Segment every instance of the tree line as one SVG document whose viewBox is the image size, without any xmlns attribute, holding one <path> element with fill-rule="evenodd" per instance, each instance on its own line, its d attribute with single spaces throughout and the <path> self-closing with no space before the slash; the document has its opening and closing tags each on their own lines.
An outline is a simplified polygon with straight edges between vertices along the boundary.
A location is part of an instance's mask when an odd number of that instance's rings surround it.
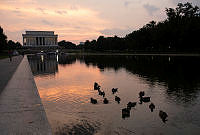
<svg viewBox="0 0 200 135">
<path fill-rule="evenodd" d="M 7 37 L 4 32 L 2 27 L 0 25 L 0 51 L 6 50 L 17 49 L 22 47 L 21 43 L 12 41 L 13 40 L 7 40 Z"/>
<path fill-rule="evenodd" d="M 122 38 L 117 36 L 109 37 L 99 36 L 97 40 L 91 40 L 93 41 L 86 40 L 84 44 L 77 45 L 73 44 L 73 48 L 88 50 L 105 51 L 128 51 L 141 52 L 139 51 L 148 52 L 200 52 L 199 40 L 200 30 L 200 12 L 199 7 L 193 5 L 187 2 L 188 3 L 179 3 L 176 8 L 166 8 L 166 13 L 167 17 L 164 21 L 158 22 L 152 21 L 142 27 L 138 30 L 136 30 Z"/>
</svg>

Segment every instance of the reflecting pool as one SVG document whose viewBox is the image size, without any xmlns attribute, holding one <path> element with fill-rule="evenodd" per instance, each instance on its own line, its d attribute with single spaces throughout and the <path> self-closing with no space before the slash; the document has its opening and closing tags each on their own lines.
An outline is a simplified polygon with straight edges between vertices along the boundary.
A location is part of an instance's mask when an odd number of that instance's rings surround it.
<svg viewBox="0 0 200 135">
<path fill-rule="evenodd" d="M 83 55 L 35 56 L 28 56 L 29 61 L 34 77 L 37 86 L 50 123 L 53 130 L 54 134 L 58 135 L 62 134 L 85 135 L 129 135 L 133 134 L 142 135 L 176 135 L 180 134 L 187 135 L 196 135 L 200 134 L 200 117 L 199 113 L 200 109 L 200 57 L 172 56 L 133 56 L 91 55 Z M 131 108 L 129 117 L 122 117 L 122 109 L 126 108 L 128 102 L 137 102 L 136 106 Z M 101 91 L 105 91 L 105 96 L 109 101 L 108 105 L 103 103 L 104 98 L 98 94 L 98 90 L 94 90 L 94 82 L 97 82 L 101 87 Z M 144 91 L 146 96 L 152 98 L 150 102 L 140 104 L 138 92 Z M 165 124 L 159 116 L 159 110 L 166 112 L 168 116 Z M 151 101 L 155 106 L 153 113 L 149 108 Z M 97 99 L 97 104 L 90 103 L 90 98 Z M 115 101 L 115 96 L 119 96 L 121 100 L 119 104 Z M 112 88 L 118 88 L 118 92 L 112 94 Z"/>
</svg>

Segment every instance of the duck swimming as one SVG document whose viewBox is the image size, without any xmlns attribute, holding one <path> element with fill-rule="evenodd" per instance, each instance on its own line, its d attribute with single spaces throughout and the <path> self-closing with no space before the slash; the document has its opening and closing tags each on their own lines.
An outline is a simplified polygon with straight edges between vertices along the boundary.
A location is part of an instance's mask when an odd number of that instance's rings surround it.
<svg viewBox="0 0 200 135">
<path fill-rule="evenodd" d="M 104 97 L 105 97 L 105 92 L 100 90 L 98 90 L 99 94 L 100 95 Z"/>
<path fill-rule="evenodd" d="M 121 99 L 117 96 L 115 96 L 115 101 L 119 102 L 117 103 L 119 104 Z"/>
<path fill-rule="evenodd" d="M 97 104 L 97 100 L 93 98 L 91 98 L 91 103 L 93 104 Z"/>
<path fill-rule="evenodd" d="M 141 98 L 142 102 L 150 102 L 150 97 L 143 97 Z"/>
<path fill-rule="evenodd" d="M 167 113 L 161 110 L 159 111 L 159 115 L 163 122 L 165 123 L 167 120 L 166 118 L 168 117 Z"/>
<path fill-rule="evenodd" d="M 126 108 L 122 109 L 122 118 L 130 117 L 130 109 Z"/>
<path fill-rule="evenodd" d="M 136 106 L 137 102 L 130 102 L 127 104 L 127 108 L 131 108 Z"/>
<path fill-rule="evenodd" d="M 103 104 L 108 104 L 110 102 L 106 99 L 108 98 L 104 98 L 103 102 L 105 103 Z"/>
<path fill-rule="evenodd" d="M 149 106 L 149 107 L 151 111 L 152 113 L 155 108 L 155 106 L 152 102 Z"/>
<path fill-rule="evenodd" d="M 144 91 L 140 91 L 139 94 L 139 98 L 142 98 L 145 94 L 145 92 Z"/>
<path fill-rule="evenodd" d="M 117 91 L 118 93 L 118 88 L 112 88 L 112 92 L 114 95 Z"/>
<path fill-rule="evenodd" d="M 94 84 L 94 90 L 100 90 L 100 86 L 101 87 L 96 81 Z"/>
</svg>

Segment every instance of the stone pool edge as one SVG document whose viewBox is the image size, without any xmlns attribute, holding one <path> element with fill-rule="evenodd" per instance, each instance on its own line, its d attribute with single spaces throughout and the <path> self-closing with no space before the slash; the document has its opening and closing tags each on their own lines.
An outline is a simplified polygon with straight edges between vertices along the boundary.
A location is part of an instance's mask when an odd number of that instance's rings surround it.
<svg viewBox="0 0 200 135">
<path fill-rule="evenodd" d="M 45 134 L 48 135 L 52 135 L 52 130 L 47 118 L 39 93 L 36 85 L 34 79 L 28 60 L 26 55 L 24 57 L 21 62 L 18 66 L 15 72 L 2 92 L 0 96 L 0 133 L 4 135 L 9 134 L 25 134 L 41 135 Z"/>
</svg>

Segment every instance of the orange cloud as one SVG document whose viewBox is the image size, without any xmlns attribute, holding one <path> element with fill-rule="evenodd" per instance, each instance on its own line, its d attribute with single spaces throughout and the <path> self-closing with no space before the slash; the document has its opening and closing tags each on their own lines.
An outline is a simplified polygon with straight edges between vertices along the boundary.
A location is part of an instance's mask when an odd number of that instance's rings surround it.
<svg viewBox="0 0 200 135">
<path fill-rule="evenodd" d="M 22 32 L 26 30 L 53 30 L 59 35 L 59 40 L 63 40 L 65 39 L 71 41 L 75 41 L 77 42 L 85 40 L 89 38 L 95 37 L 95 38 L 100 34 L 100 30 L 105 28 L 106 25 L 109 25 L 109 22 L 98 17 L 98 12 L 94 11 L 90 9 L 79 7 L 74 7 L 68 6 L 59 8 L 55 7 L 54 8 L 50 7 L 41 8 L 36 5 L 32 4 L 19 4 L 15 5 L 6 3 L 2 3 L 0 6 L 0 10 L 1 12 L 0 17 L 5 19 L 1 22 L 3 24 L 1 24 L 9 38 L 9 36 L 13 37 L 15 36 L 11 34 L 16 34 L 16 32 L 20 32 L 18 37 L 16 40 L 21 41 L 21 37 L 20 39 Z M 26 2 L 31 2 L 27 0 L 26 0 Z M 19 1 L 22 3 L 25 1 Z"/>
<path fill-rule="evenodd" d="M 140 28 L 150 21 L 154 20 L 159 21 L 163 20 L 166 16 L 164 11 L 166 7 L 172 7 L 176 5 L 172 0 L 142 0 L 106 0 L 101 1 L 99 0 L 35 0 L 0 0 L 0 12 L 1 24 L 9 38 L 20 41 L 22 40 L 21 34 L 26 30 L 54 30 L 59 36 L 59 40 L 63 40 L 74 41 L 77 43 L 80 41 L 90 40 L 96 38 L 101 35 L 113 36 L 112 35 L 124 36 L 127 29 L 130 29 L 130 31 Z"/>
</svg>

